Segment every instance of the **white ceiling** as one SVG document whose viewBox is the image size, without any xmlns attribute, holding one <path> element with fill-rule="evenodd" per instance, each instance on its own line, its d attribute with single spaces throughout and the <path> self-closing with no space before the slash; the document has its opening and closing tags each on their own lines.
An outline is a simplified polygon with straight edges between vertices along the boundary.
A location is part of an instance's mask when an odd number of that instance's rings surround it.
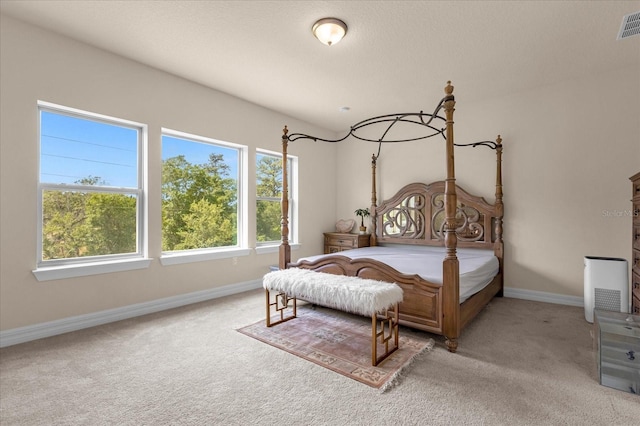
<svg viewBox="0 0 640 426">
<path fill-rule="evenodd" d="M 397 112 L 431 111 L 441 97 L 447 80 L 453 80 L 457 99 L 465 102 L 502 96 L 601 72 L 631 66 L 640 67 L 640 35 L 616 42 L 623 15 L 640 11 L 640 1 L 144 1 L 55 1 L 0 0 L 0 9 L 3 13 L 266 107 L 336 131 L 346 130 L 352 124 L 372 116 Z M 346 22 L 349 29 L 344 41 L 330 47 L 321 44 L 310 34 L 313 23 L 322 17 L 337 17 Z M 346 113 L 338 111 L 343 105 L 352 109 Z"/>
</svg>

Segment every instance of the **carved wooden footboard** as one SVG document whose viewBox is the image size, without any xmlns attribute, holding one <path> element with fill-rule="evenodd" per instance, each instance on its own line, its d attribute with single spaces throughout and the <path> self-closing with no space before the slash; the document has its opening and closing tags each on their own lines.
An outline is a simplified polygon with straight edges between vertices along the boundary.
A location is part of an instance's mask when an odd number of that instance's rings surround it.
<svg viewBox="0 0 640 426">
<path fill-rule="evenodd" d="M 403 289 L 404 299 L 400 306 L 400 324 L 436 334 L 444 335 L 448 338 L 443 329 L 443 319 L 446 314 L 443 310 L 442 297 L 442 284 L 433 283 L 424 279 L 417 275 L 410 275 L 401 273 L 388 265 L 373 259 L 353 259 L 340 255 L 329 255 L 313 261 L 304 260 L 296 263 L 290 263 L 287 267 L 306 269 L 338 275 L 343 275 L 396 283 Z M 493 297 L 502 296 L 503 286 L 503 272 L 499 272 L 487 286 L 460 304 L 459 325 L 462 329 L 486 306 Z"/>
<path fill-rule="evenodd" d="M 352 259 L 339 255 L 331 255 L 312 262 L 306 261 L 289 264 L 289 268 L 293 267 L 314 270 L 319 272 L 344 275 L 395 283 L 403 289 L 404 297 L 400 311 L 400 324 L 442 335 L 442 302 L 441 295 L 442 285 L 431 283 L 416 275 L 403 274 L 386 264 L 372 259 Z"/>
</svg>

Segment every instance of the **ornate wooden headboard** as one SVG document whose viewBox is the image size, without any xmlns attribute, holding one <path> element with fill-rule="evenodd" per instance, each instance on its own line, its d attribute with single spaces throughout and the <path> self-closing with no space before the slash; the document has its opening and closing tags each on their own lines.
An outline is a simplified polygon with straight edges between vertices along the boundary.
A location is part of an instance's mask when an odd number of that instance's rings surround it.
<svg viewBox="0 0 640 426">
<path fill-rule="evenodd" d="M 405 186 L 391 198 L 374 207 L 372 213 L 372 225 L 377 243 L 413 244 L 417 245 L 444 246 L 445 205 L 444 201 L 445 181 L 440 181 L 429 184 L 412 183 Z M 456 185 L 457 202 L 456 223 L 457 246 L 493 249 L 498 236 L 496 227 L 497 219 L 501 219 L 494 204 L 489 204 L 484 198 L 472 195 Z"/>
</svg>

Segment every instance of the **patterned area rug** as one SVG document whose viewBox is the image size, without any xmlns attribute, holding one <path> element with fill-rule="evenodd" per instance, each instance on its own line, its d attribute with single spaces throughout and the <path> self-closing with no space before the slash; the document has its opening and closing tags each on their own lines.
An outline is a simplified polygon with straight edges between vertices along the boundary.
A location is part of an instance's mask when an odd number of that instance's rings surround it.
<svg viewBox="0 0 640 426">
<path fill-rule="evenodd" d="M 400 328 L 400 348 L 377 366 L 371 366 L 371 319 L 320 307 L 313 308 L 308 305 L 298 306 L 298 318 L 267 328 L 264 320 L 237 330 L 249 336 L 370 386 L 385 391 L 397 384 L 405 368 L 419 355 L 429 352 L 434 346 L 434 339 L 407 336 L 405 329 Z"/>
</svg>

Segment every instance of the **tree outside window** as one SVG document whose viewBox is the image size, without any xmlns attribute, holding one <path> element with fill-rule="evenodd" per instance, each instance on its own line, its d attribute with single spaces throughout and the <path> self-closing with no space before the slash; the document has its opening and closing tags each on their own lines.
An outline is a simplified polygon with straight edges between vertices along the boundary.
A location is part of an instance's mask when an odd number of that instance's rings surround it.
<svg viewBox="0 0 640 426">
<path fill-rule="evenodd" d="M 282 156 L 262 152 L 258 152 L 256 157 L 256 237 L 258 245 L 263 245 L 273 243 L 277 243 L 281 238 L 281 200 L 283 188 L 282 177 Z M 291 189 L 292 159 L 288 158 L 287 166 L 288 170 L 290 194 L 289 195 L 289 206 L 291 211 L 292 204 Z M 292 216 L 289 212 L 290 226 L 292 228 Z"/>
<path fill-rule="evenodd" d="M 141 230 L 145 219 L 141 200 L 143 193 L 142 158 L 139 154 L 142 150 L 144 127 L 135 123 L 51 104 L 40 102 L 40 163 L 39 186 L 39 266 L 109 259 L 116 257 L 142 257 L 144 243 Z"/>
<path fill-rule="evenodd" d="M 162 137 L 163 162 L 162 167 L 162 252 L 228 247 L 238 246 L 238 187 L 240 156 L 240 149 L 204 138 L 182 137 L 167 134 Z"/>
</svg>

